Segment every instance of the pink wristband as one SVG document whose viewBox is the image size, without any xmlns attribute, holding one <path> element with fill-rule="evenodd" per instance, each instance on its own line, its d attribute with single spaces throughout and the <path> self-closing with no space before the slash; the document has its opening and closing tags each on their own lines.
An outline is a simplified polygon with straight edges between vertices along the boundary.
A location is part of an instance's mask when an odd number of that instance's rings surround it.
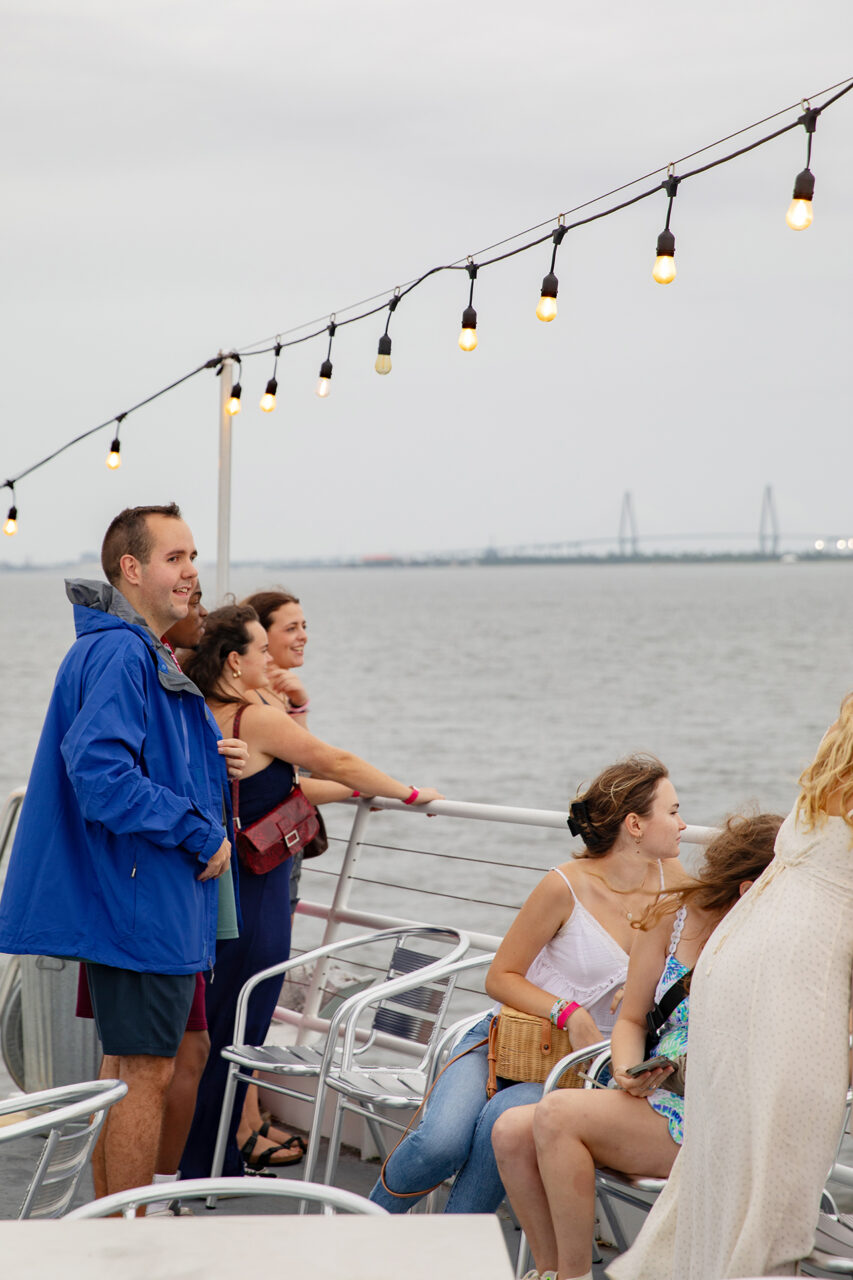
<svg viewBox="0 0 853 1280">
<path fill-rule="evenodd" d="M 571 1002 L 561 1011 L 557 1018 L 556 1025 L 559 1029 L 563 1029 L 573 1013 L 581 1007 L 577 1002 Z"/>
<path fill-rule="evenodd" d="M 411 789 L 411 794 L 402 802 L 406 805 L 412 805 L 417 799 L 419 795 L 419 790 L 413 786 Z"/>
<path fill-rule="evenodd" d="M 361 793 L 357 790 L 353 790 L 352 793 L 351 798 L 356 798 L 360 797 Z"/>
</svg>

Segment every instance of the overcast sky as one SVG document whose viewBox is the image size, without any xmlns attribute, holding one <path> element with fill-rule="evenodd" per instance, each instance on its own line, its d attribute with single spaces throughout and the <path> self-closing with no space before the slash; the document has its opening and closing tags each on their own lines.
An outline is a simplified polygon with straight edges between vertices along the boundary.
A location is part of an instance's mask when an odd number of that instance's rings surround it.
<svg viewBox="0 0 853 1280">
<path fill-rule="evenodd" d="M 715 4 L 614 3 L 523 6 L 505 1 L 243 0 L 238 4 L 187 0 L 4 0 L 1 92 L 5 124 L 0 291 L 4 357 L 0 481 L 216 354 L 319 318 L 533 225 L 853 74 L 853 8 L 848 0 L 715 0 Z M 816 177 L 813 227 L 797 235 L 783 221 L 795 175 L 806 164 L 802 129 L 682 186 L 673 211 L 678 280 L 666 289 L 651 281 L 655 242 L 665 218 L 664 194 L 566 237 L 558 257 L 559 318 L 548 326 L 534 318 L 548 245 L 483 272 L 476 286 L 480 347 L 466 356 L 456 346 L 468 277 L 443 273 L 407 297 L 392 320 L 393 372 L 383 379 L 372 371 L 383 317 L 339 330 L 330 397 L 313 395 L 325 344 L 319 339 L 282 354 L 276 412 L 257 409 L 272 359 L 245 362 L 244 411 L 234 422 L 234 559 L 416 551 L 615 535 L 623 491 L 632 490 L 641 534 L 757 530 L 763 485 L 772 483 L 783 530 L 853 534 L 851 398 L 851 211 L 853 207 L 853 93 L 819 119 L 811 165 Z M 205 559 L 216 553 L 218 380 L 208 372 L 125 421 L 120 472 L 105 469 L 108 429 L 18 484 L 19 534 L 0 545 L 0 561 L 56 561 L 98 546 L 109 518 L 124 505 L 179 500 Z"/>
</svg>

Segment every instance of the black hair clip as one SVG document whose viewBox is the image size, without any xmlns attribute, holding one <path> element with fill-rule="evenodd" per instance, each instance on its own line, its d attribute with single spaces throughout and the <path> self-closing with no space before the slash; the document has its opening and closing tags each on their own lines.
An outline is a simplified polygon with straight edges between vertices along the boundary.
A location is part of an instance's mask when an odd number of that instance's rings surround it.
<svg viewBox="0 0 853 1280">
<path fill-rule="evenodd" d="M 591 824 L 586 801 L 582 799 L 577 799 L 571 802 L 567 822 L 571 835 L 575 837 L 580 836 L 585 839 L 584 827 L 588 833 L 591 829 Z"/>
</svg>

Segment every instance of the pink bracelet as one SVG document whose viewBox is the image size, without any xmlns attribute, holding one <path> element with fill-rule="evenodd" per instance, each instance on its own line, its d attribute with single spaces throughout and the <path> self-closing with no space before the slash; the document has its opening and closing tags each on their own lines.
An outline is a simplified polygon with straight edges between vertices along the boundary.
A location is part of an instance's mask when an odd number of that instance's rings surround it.
<svg viewBox="0 0 853 1280">
<path fill-rule="evenodd" d="M 412 786 L 411 789 L 411 794 L 402 802 L 406 805 L 412 805 L 417 799 L 419 795 L 419 790 Z"/>
<path fill-rule="evenodd" d="M 353 790 L 352 793 L 351 798 L 356 798 L 360 797 L 361 793 L 357 790 Z"/>
<path fill-rule="evenodd" d="M 556 1023 L 557 1028 L 562 1030 L 573 1013 L 581 1007 L 578 1003 L 573 1001 L 565 1006 L 558 1016 Z"/>
</svg>

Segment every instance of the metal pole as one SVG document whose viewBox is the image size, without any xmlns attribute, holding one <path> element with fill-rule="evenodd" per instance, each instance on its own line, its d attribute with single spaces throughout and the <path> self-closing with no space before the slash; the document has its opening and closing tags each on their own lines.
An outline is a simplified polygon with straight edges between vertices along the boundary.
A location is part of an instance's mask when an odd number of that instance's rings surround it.
<svg viewBox="0 0 853 1280">
<path fill-rule="evenodd" d="M 233 359 L 226 357 L 222 362 L 220 377 L 219 468 L 218 483 L 217 571 L 216 576 L 216 605 L 222 604 L 229 588 L 231 492 L 231 415 L 226 412 L 226 405 L 231 395 Z"/>
</svg>

